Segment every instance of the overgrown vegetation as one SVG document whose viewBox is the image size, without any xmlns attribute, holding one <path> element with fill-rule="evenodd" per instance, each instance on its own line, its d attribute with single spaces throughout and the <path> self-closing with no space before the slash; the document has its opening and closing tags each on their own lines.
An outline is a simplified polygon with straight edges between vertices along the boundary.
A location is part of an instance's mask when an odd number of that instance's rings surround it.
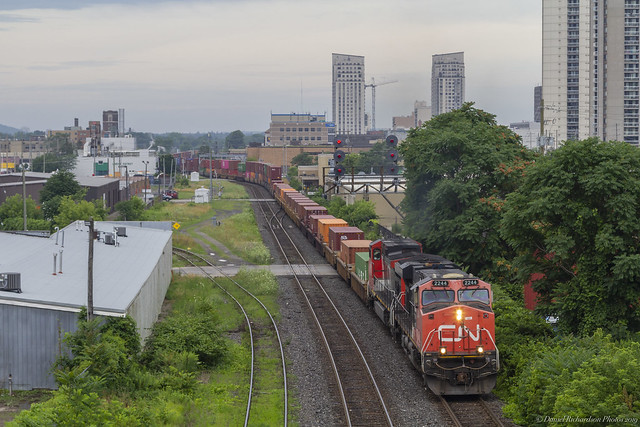
<svg viewBox="0 0 640 427">
<path fill-rule="evenodd" d="M 79 315 L 78 330 L 65 336 L 66 354 L 60 358 L 55 370 L 55 377 L 60 387 L 49 401 L 33 405 L 31 410 L 21 412 L 10 425 L 133 425 L 242 425 L 248 390 L 248 373 L 250 355 L 244 333 L 241 344 L 232 337 L 244 328 L 244 318 L 229 298 L 216 286 L 201 277 L 178 277 L 173 282 L 166 297 L 172 307 L 170 314 L 155 326 L 145 348 L 141 351 L 135 324 L 131 319 L 99 318 L 87 322 L 84 312 Z M 282 425 L 282 378 L 277 373 L 278 352 L 271 349 L 267 342 L 263 344 L 257 363 L 263 370 L 258 373 L 258 393 L 254 398 L 251 420 L 257 425 Z M 235 278 L 245 287 L 261 298 L 277 317 L 277 282 L 270 272 L 244 270 Z M 219 283 L 242 301 L 256 326 L 268 321 L 257 305 L 252 306 L 246 295 L 226 280 L 221 279 Z"/>
<path fill-rule="evenodd" d="M 203 227 L 202 231 L 219 241 L 236 255 L 250 262 L 263 265 L 271 263 L 271 256 L 269 251 L 263 243 L 261 236 L 258 230 L 254 210 L 243 201 L 242 211 L 221 221 L 219 225 L 212 225 Z"/>
</svg>

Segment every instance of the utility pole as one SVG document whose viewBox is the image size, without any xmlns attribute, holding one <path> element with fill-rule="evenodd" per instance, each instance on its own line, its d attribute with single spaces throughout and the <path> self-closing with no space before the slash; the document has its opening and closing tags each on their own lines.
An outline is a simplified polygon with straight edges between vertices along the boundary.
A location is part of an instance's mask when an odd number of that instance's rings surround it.
<svg viewBox="0 0 640 427">
<path fill-rule="evenodd" d="M 88 264 L 88 289 L 87 312 L 87 321 L 90 321 L 93 317 L 93 309 L 94 311 L 93 302 L 93 260 L 94 250 L 93 246 L 94 234 L 94 221 L 92 216 L 89 221 L 85 221 L 85 225 L 89 225 L 89 241 Z"/>
<path fill-rule="evenodd" d="M 24 162 L 22 162 L 22 176 L 23 208 L 23 231 L 27 231 L 27 217 L 26 196 L 26 188 L 25 167 Z"/>
</svg>

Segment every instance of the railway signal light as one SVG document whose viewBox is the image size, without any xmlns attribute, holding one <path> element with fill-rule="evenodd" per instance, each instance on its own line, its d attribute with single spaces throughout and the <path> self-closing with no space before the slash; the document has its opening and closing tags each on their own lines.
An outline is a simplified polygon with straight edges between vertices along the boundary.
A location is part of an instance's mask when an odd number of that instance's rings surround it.
<svg viewBox="0 0 640 427">
<path fill-rule="evenodd" d="M 388 160 L 389 160 L 394 163 L 397 163 L 398 159 L 398 151 L 394 149 L 388 151 L 387 156 Z"/>
<path fill-rule="evenodd" d="M 343 146 L 344 145 L 344 141 L 340 138 L 336 137 L 334 140 L 334 146 L 335 148 L 339 148 Z"/>
<path fill-rule="evenodd" d="M 398 143 L 398 140 L 396 136 L 394 135 L 389 135 L 388 137 L 387 135 L 386 141 L 387 145 L 391 147 L 397 147 Z"/>
<path fill-rule="evenodd" d="M 336 165 L 334 168 L 334 174 L 336 178 L 342 177 L 344 175 L 345 171 L 345 170 L 344 166 L 340 165 Z"/>
<path fill-rule="evenodd" d="M 334 153 L 334 161 L 336 165 L 344 161 L 346 155 L 344 151 L 340 150 L 336 150 Z"/>
</svg>

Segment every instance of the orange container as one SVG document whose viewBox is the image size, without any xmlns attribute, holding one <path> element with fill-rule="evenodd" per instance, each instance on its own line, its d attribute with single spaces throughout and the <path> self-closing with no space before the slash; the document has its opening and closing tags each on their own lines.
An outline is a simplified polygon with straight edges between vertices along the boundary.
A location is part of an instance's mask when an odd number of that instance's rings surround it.
<svg viewBox="0 0 640 427">
<path fill-rule="evenodd" d="M 323 242 L 328 244 L 329 240 L 329 227 L 346 227 L 350 225 L 344 220 L 337 218 L 332 219 L 328 218 L 326 219 L 318 219 L 318 236 Z"/>
</svg>

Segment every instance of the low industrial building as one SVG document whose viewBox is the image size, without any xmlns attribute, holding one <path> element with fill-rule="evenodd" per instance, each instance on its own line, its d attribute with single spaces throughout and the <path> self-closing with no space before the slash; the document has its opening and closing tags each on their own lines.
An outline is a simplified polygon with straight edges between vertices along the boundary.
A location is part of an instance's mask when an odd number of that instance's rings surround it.
<svg viewBox="0 0 640 427">
<path fill-rule="evenodd" d="M 73 224 L 47 238 L 4 233 L 0 234 L 0 388 L 9 389 L 9 379 L 14 390 L 28 390 L 37 388 L 56 389 L 51 367 L 64 348 L 62 340 L 66 332 L 73 332 L 77 329 L 78 313 L 88 305 L 89 227 L 82 221 Z M 151 329 L 159 314 L 171 279 L 172 251 L 171 223 L 127 223 L 95 222 L 98 239 L 93 241 L 93 299 L 94 313 L 99 316 L 132 317 L 135 321 L 142 340 L 149 336 Z"/>
</svg>

